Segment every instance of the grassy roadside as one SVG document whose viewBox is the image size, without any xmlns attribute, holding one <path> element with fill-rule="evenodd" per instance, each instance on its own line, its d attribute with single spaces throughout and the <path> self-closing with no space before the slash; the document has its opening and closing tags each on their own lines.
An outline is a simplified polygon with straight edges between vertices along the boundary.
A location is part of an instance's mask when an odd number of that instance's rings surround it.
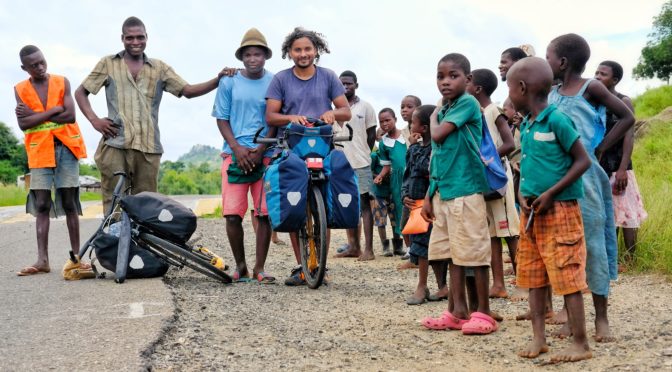
<svg viewBox="0 0 672 372">
<path fill-rule="evenodd" d="M 19 187 L 14 185 L 0 185 L 0 207 L 9 206 L 14 206 L 25 205 L 27 192 L 23 187 Z M 89 201 L 102 200 L 102 196 L 98 193 L 92 192 L 82 192 L 80 195 L 80 201 Z"/>
</svg>

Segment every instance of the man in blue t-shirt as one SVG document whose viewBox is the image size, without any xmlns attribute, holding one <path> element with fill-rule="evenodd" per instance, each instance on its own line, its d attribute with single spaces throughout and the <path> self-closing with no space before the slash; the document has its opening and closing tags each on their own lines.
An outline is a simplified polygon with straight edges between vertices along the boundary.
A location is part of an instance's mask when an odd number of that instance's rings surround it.
<svg viewBox="0 0 672 372">
<path fill-rule="evenodd" d="M 262 135 L 270 134 L 265 119 L 266 102 L 264 97 L 274 75 L 264 69 L 266 59 L 271 58 L 273 52 L 267 47 L 265 37 L 257 29 L 253 28 L 247 31 L 235 55 L 244 65 L 244 70 L 232 77 L 224 77 L 220 79 L 212 114 L 216 119 L 218 127 L 224 139 L 222 151 L 222 214 L 226 220 L 226 231 L 236 264 L 236 268 L 233 275 L 234 280 L 241 281 L 248 279 L 249 274 L 245 258 L 242 222 L 248 207 L 248 192 L 252 195 L 255 217 L 258 223 L 256 231 L 256 262 L 252 273 L 254 278 L 261 283 L 272 283 L 276 279 L 264 271 L 264 267 L 269 248 L 271 232 L 263 187 L 263 169 L 271 161 L 265 145 L 254 145 L 253 139 L 256 132 L 263 127 Z"/>
<path fill-rule="evenodd" d="M 270 126 L 279 127 L 278 135 L 282 135 L 285 126 L 290 122 L 305 125 L 309 125 L 307 118 L 317 118 L 331 125 L 336 121 L 343 122 L 351 119 L 349 104 L 345 96 L 345 90 L 337 75 L 331 70 L 316 66 L 321 53 L 330 53 L 322 34 L 298 27 L 285 38 L 282 47 L 282 57 L 290 57 L 294 63 L 294 67 L 278 72 L 274 77 L 267 91 L 266 120 Z M 284 281 L 286 285 L 302 285 L 306 284 L 300 266 L 293 270 L 291 276 Z M 290 233 L 291 241 L 297 263 L 300 263 L 298 237 L 297 233 Z"/>
</svg>

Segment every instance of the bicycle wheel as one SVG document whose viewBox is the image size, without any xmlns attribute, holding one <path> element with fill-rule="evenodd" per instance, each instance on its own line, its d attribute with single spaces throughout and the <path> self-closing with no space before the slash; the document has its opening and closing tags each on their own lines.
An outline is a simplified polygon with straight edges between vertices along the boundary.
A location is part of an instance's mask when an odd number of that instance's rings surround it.
<svg viewBox="0 0 672 372">
<path fill-rule="evenodd" d="M 316 289 L 322 284 L 326 269 L 327 253 L 327 228 L 326 213 L 321 191 L 317 186 L 313 185 L 308 196 L 307 215 L 306 225 L 299 232 L 299 240 L 302 270 L 306 281 L 309 288 Z"/>
<path fill-rule="evenodd" d="M 189 267 L 194 270 L 226 284 L 232 283 L 232 278 L 226 273 L 210 263 L 210 259 L 199 253 L 191 250 L 187 247 L 183 247 L 174 243 L 151 234 L 143 232 L 139 234 L 138 239 L 150 246 L 150 249 L 161 256 L 165 256 L 170 260 L 176 261 L 185 266 Z"/>
</svg>

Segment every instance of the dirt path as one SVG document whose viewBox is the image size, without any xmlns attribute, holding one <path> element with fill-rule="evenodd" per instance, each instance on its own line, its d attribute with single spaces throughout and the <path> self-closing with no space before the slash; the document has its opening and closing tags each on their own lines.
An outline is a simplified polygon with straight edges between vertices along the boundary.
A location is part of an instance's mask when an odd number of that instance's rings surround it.
<svg viewBox="0 0 672 372">
<path fill-rule="evenodd" d="M 171 270 L 165 279 L 175 295 L 177 314 L 155 345 L 146 351 L 147 364 L 154 370 L 195 370 L 212 369 L 235 370 L 350 370 L 384 371 L 447 370 L 514 370 L 529 369 L 546 361 L 548 357 L 532 360 L 521 359 L 514 354 L 532 337 L 530 323 L 511 320 L 526 309 L 526 303 L 513 303 L 502 299 L 492 300 L 491 307 L 506 318 L 496 333 L 488 336 L 468 337 L 452 331 L 437 332 L 423 329 L 417 320 L 427 315 L 438 315 L 447 307 L 447 301 L 411 307 L 404 303 L 415 287 L 417 271 L 396 272 L 397 258 L 378 257 L 374 262 L 360 263 L 352 259 L 329 259 L 331 285 L 316 290 L 286 287 L 281 282 L 291 269 L 293 260 L 290 246 L 272 246 L 266 270 L 276 275 L 280 284 L 268 285 L 249 283 L 224 286 L 188 270 Z M 614 333 L 619 340 L 609 344 L 592 344 L 594 357 L 590 361 L 548 367 L 555 370 L 672 370 L 672 286 L 663 278 L 655 276 L 623 276 L 613 287 L 609 312 Z M 232 262 L 222 220 L 199 220 L 199 228 L 205 245 L 213 248 Z M 592 301 L 586 295 L 588 335 L 594 334 Z M 344 243 L 344 233 L 332 234 L 332 248 Z M 569 343 L 550 338 L 552 352 Z M 247 230 L 246 247 L 253 247 L 253 234 Z M 560 299 L 556 299 L 556 308 L 560 309 Z"/>
</svg>

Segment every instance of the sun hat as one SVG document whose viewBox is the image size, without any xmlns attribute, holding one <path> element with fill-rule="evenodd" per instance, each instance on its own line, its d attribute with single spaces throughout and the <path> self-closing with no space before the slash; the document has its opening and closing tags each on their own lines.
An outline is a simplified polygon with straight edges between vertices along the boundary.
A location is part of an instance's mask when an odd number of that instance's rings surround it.
<svg viewBox="0 0 672 372">
<path fill-rule="evenodd" d="M 250 46 L 254 46 L 261 47 L 266 50 L 266 59 L 270 59 L 272 56 L 272 51 L 267 45 L 266 39 L 262 33 L 256 28 L 250 28 L 244 35 L 242 39 L 240 47 L 236 50 L 235 55 L 236 59 L 242 60 L 242 50 L 246 47 Z"/>
</svg>

